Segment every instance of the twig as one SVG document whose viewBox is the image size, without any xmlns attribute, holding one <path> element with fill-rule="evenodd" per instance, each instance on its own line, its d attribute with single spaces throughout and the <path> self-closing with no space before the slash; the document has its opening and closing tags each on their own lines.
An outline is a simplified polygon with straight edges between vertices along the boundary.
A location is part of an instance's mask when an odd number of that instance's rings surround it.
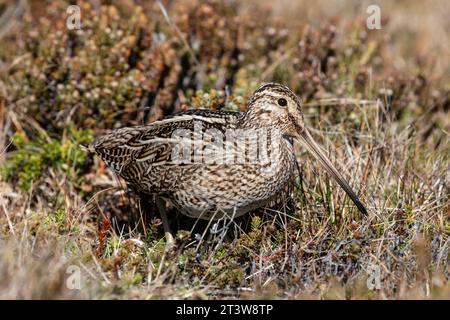
<svg viewBox="0 0 450 320">
<path fill-rule="evenodd" d="M 289 58 L 294 50 L 294 47 L 289 49 L 276 60 L 263 72 L 259 78 L 259 82 L 263 81 L 276 70 L 277 67 L 284 61 Z"/>
<path fill-rule="evenodd" d="M 5 214 L 7 220 L 8 226 L 10 230 L 12 235 L 15 236 L 15 233 L 14 228 L 12 224 L 11 220 L 9 216 L 6 208 L 4 203 L 3 202 L 2 200 L 2 204 L 3 210 Z"/>
<path fill-rule="evenodd" d="M 5 11 L 0 17 L 0 39 L 1 39 L 6 36 L 16 23 L 21 20 L 20 18 L 28 8 L 27 6 L 27 2 L 25 0 L 21 0 L 18 4 L 13 6 L 9 6 Z"/>
<path fill-rule="evenodd" d="M 170 27 L 174 29 L 178 37 L 179 37 L 186 49 L 189 53 L 191 57 L 194 61 L 196 65 L 200 66 L 200 63 L 196 57 L 195 53 L 191 47 L 189 45 L 187 41 L 177 26 L 171 19 L 167 12 L 167 11 L 164 6 L 161 2 L 160 0 L 156 0 L 156 2 L 162 13 L 166 21 L 169 25 Z"/>
</svg>

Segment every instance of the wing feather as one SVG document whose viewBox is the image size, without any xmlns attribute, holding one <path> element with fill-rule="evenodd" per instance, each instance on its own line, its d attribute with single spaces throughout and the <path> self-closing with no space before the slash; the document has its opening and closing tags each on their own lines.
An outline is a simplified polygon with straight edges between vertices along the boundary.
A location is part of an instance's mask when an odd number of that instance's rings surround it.
<svg viewBox="0 0 450 320">
<path fill-rule="evenodd" d="M 197 121 L 202 124 L 202 130 L 213 128 L 217 129 L 224 133 L 227 129 L 236 127 L 243 114 L 238 112 L 196 109 L 187 111 L 147 125 L 117 129 L 108 134 L 103 136 L 86 148 L 93 151 L 110 167 L 119 174 L 123 173 L 130 165 L 134 166 L 132 172 L 137 175 L 136 171 L 140 168 L 146 171 L 140 174 L 148 172 L 150 167 L 168 164 L 172 164 L 171 157 L 173 149 L 176 145 L 182 148 L 192 143 L 192 140 L 188 139 L 173 138 L 173 134 L 176 129 L 181 129 L 194 130 L 194 123 Z M 127 175 L 126 179 L 131 177 Z"/>
</svg>

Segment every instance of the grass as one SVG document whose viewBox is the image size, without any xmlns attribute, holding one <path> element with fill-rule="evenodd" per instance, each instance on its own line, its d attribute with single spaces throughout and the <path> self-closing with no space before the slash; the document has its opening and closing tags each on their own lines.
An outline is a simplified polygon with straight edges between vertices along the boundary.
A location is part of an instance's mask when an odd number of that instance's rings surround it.
<svg viewBox="0 0 450 320">
<path fill-rule="evenodd" d="M 449 166 L 448 115 L 450 85 L 448 77 L 448 20 L 442 14 L 446 1 L 433 1 L 425 8 L 414 2 L 399 4 L 380 2 L 384 19 L 383 30 L 368 32 L 364 26 L 364 7 L 351 1 L 341 4 L 318 1 L 314 6 L 302 1 L 291 5 L 263 3 L 175 1 L 169 6 L 163 2 L 170 24 L 158 5 L 133 6 L 127 1 L 113 1 L 111 6 L 96 7 L 81 1 L 83 31 L 65 29 L 65 1 L 54 2 L 44 9 L 33 1 L 28 1 L 23 20 L 10 24 L 1 41 L 8 45 L 0 47 L 0 299 L 220 299 L 224 298 L 319 299 L 450 299 L 449 246 L 450 229 L 448 171 Z M 370 212 L 363 218 L 344 193 L 301 146 L 296 149 L 301 170 L 290 198 L 277 208 L 264 208 L 234 221 L 223 221 L 216 226 L 182 216 L 173 209 L 169 212 L 172 226 L 176 231 L 176 247 L 169 249 L 165 247 L 162 224 L 157 214 L 152 218 L 141 215 L 136 196 L 98 159 L 84 153 L 78 146 L 114 128 L 155 120 L 179 110 L 204 107 L 242 110 L 251 91 L 262 81 L 279 81 L 292 87 L 303 99 L 305 119 L 314 137 L 357 190 Z M 371 287 L 373 270 L 379 270 L 379 286 Z M 433 22 L 425 28 L 410 16 Z M 411 31 L 411 37 L 403 36 L 405 30 Z M 255 19 L 263 14 L 267 19 Z"/>
</svg>

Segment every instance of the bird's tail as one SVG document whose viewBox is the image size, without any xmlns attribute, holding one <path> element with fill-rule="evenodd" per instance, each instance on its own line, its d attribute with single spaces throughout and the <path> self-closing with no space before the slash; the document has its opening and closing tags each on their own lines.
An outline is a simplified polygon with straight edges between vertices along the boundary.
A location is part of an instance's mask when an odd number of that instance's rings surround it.
<svg viewBox="0 0 450 320">
<path fill-rule="evenodd" d="M 95 149 L 93 145 L 94 144 L 88 143 L 83 143 L 79 144 L 80 148 L 85 151 L 91 153 L 95 153 Z"/>
</svg>

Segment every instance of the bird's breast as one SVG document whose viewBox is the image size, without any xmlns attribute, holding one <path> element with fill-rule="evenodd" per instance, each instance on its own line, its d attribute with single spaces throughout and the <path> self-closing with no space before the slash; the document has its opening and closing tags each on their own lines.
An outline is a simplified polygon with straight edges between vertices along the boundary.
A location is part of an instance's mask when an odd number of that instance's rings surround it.
<svg viewBox="0 0 450 320">
<path fill-rule="evenodd" d="M 271 154 L 271 159 L 265 163 L 242 164 L 198 165 L 186 167 L 175 190 L 170 197 L 171 202 L 186 215 L 193 217 L 207 219 L 219 219 L 225 215 L 237 217 L 247 212 L 266 205 L 286 190 L 286 186 L 291 182 L 295 171 L 295 157 L 292 146 L 289 142 L 284 140 L 281 144 L 279 150 Z"/>
</svg>

